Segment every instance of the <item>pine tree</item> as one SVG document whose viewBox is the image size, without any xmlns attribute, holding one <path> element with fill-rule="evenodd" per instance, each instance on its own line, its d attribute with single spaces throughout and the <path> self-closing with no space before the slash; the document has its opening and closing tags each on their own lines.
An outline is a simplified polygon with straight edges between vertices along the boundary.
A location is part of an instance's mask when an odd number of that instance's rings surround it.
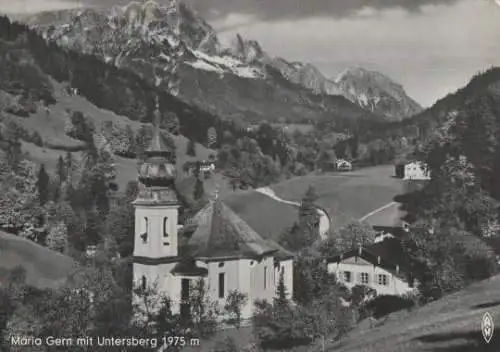
<svg viewBox="0 0 500 352">
<path fill-rule="evenodd" d="M 276 290 L 276 294 L 274 300 L 274 305 L 277 306 L 287 306 L 289 302 L 287 296 L 287 290 L 284 281 L 284 272 L 282 271 L 281 270 L 278 285 Z"/>
<path fill-rule="evenodd" d="M 199 178 L 197 178 L 195 184 L 193 192 L 193 197 L 195 200 L 199 200 L 203 197 L 204 193 L 204 188 L 202 180 Z"/>
<path fill-rule="evenodd" d="M 191 140 L 189 140 L 187 146 L 186 154 L 190 156 L 196 156 L 196 147 L 195 143 Z"/>
<path fill-rule="evenodd" d="M 304 224 L 312 228 L 318 227 L 319 223 L 319 215 L 315 203 L 318 198 L 314 186 L 310 185 L 307 190 L 303 198 L 302 199 L 301 204 L 299 210 L 299 223 Z"/>
<path fill-rule="evenodd" d="M 66 179 L 67 178 L 66 171 L 66 167 L 65 162 L 62 156 L 59 156 L 56 167 L 57 182 L 58 182 L 60 186 Z"/>
<path fill-rule="evenodd" d="M 49 190 L 48 188 L 50 179 L 46 171 L 45 170 L 44 164 L 42 164 L 38 173 L 37 186 L 40 205 L 44 205 L 47 202 L 48 198 Z"/>
<path fill-rule="evenodd" d="M 74 171 L 76 165 L 74 160 L 73 155 L 71 152 L 67 151 L 64 159 L 65 171 L 65 175 L 67 180 L 68 178 L 71 180 L 73 175 L 73 171 Z"/>
</svg>

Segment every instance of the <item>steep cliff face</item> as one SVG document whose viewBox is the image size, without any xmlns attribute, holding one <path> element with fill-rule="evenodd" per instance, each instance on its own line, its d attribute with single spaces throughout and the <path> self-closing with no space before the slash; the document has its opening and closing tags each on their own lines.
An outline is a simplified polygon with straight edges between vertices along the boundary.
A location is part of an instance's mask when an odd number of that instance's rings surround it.
<svg viewBox="0 0 500 352">
<path fill-rule="evenodd" d="M 422 107 L 407 95 L 403 87 L 381 73 L 358 68 L 348 69 L 335 79 L 329 79 L 312 64 L 300 62 L 291 62 L 282 58 L 272 57 L 263 50 L 257 41 L 247 40 L 238 34 L 231 42 L 229 48 L 223 49 L 222 53 L 236 58 L 247 64 L 258 65 L 263 68 L 271 67 L 279 71 L 287 80 L 310 90 L 316 94 L 331 95 L 340 95 L 361 107 L 379 115 L 384 115 L 390 120 L 400 120 L 418 113 L 422 111 Z"/>
<path fill-rule="evenodd" d="M 238 34 L 229 47 L 222 47 L 213 28 L 187 6 L 173 2 L 165 6 L 152 1 L 142 2 L 133 2 L 123 7 L 115 7 L 109 10 L 94 9 L 58 11 L 40 14 L 28 19 L 28 24 L 37 29 L 48 40 L 83 53 L 95 55 L 105 61 L 138 74 L 152 83 L 159 81 L 169 82 L 178 76 L 178 94 L 183 100 L 223 116 L 241 118 L 253 121 L 264 119 L 273 120 L 283 117 L 293 121 L 312 120 L 329 116 L 333 118 L 340 115 L 344 118 L 366 117 L 381 120 L 385 119 L 383 110 L 370 109 L 369 105 L 362 105 L 357 96 L 351 94 L 334 81 L 328 79 L 313 65 L 273 58 L 264 51 L 257 41 L 245 39 Z M 173 72 L 171 67 L 175 61 L 179 63 Z"/>
</svg>

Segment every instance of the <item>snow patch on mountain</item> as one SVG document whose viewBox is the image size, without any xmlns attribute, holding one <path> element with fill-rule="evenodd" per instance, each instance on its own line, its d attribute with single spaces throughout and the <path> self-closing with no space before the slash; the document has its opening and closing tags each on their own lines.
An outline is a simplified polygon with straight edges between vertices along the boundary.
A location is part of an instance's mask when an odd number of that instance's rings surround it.
<svg viewBox="0 0 500 352">
<path fill-rule="evenodd" d="M 197 60 L 193 62 L 187 62 L 188 65 L 200 69 L 222 73 L 232 73 L 240 77 L 256 79 L 265 77 L 265 73 L 260 69 L 256 67 L 252 67 L 247 65 L 243 62 L 233 57 L 227 56 L 212 56 L 199 51 L 192 51 Z"/>
</svg>

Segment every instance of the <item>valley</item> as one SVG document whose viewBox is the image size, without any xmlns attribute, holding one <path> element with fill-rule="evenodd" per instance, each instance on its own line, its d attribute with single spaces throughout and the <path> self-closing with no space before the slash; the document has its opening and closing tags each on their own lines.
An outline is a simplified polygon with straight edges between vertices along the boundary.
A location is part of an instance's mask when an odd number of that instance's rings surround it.
<svg viewBox="0 0 500 352">
<path fill-rule="evenodd" d="M 437 64 L 434 72 L 461 70 L 450 56 L 446 67 L 436 58 L 434 36 L 446 38 L 445 25 L 430 36 L 413 24 L 426 17 L 430 24 L 440 11 L 466 5 L 464 1 L 430 6 L 362 7 L 353 3 L 331 3 L 338 13 L 320 17 L 312 13 L 284 13 L 281 19 L 261 15 L 242 33 L 223 43 L 228 36 L 215 30 L 254 10 L 249 3 L 222 19 L 219 4 L 202 5 L 215 9 L 202 15 L 188 5 L 173 0 L 162 4 L 151 1 L 53 10 L 17 16 L 19 23 L 0 15 L 0 279 L 0 350 L 10 349 L 8 336 L 145 336 L 161 340 L 167 336 L 183 336 L 203 343 L 203 347 L 169 346 L 173 351 L 232 352 L 289 351 L 442 352 L 497 351 L 500 345 L 496 331 L 489 345 L 482 317 L 487 311 L 498 321 L 500 282 L 500 67 L 479 70 L 465 85 L 426 108 L 407 94 L 406 87 L 381 71 L 392 63 L 404 66 L 411 46 L 413 55 Z M 275 55 L 276 48 L 260 45 L 270 33 L 258 36 L 258 28 L 276 28 L 296 20 L 303 25 L 330 23 L 329 30 L 303 41 L 304 61 Z M 373 28 L 336 35 L 339 27 L 375 23 L 382 27 L 404 13 L 396 36 Z M 442 56 L 448 44 L 467 57 L 487 52 L 483 42 L 470 40 L 458 45 L 449 40 L 438 46 Z M 292 51 L 307 30 L 305 25 L 282 44 L 281 52 Z M 321 57 L 318 44 L 331 35 L 332 57 Z M 354 62 L 333 78 L 332 62 Z M 353 39 L 348 50 L 338 50 L 340 42 Z M 369 42 L 378 40 L 376 63 Z M 258 4 L 275 12 L 281 5 L 268 3 Z M 136 352 L 159 352 L 158 348 L 138 348 Z M 422 71 L 406 66 L 408 77 Z M 419 35 L 403 31 L 412 26 Z M 427 39 L 429 46 L 417 46 Z M 353 63 L 366 62 L 366 68 Z"/>
</svg>

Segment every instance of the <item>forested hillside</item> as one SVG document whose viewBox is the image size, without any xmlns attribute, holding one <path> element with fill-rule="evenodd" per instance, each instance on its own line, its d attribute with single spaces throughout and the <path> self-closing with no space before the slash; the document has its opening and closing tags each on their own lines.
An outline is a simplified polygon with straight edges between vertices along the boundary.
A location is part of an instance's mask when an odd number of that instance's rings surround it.
<svg viewBox="0 0 500 352">
<path fill-rule="evenodd" d="M 424 293 L 430 298 L 436 298 L 445 293 L 459 289 L 474 280 L 487 278 L 498 270 L 493 249 L 500 253 L 498 242 L 500 235 L 500 93 L 497 83 L 485 88 L 484 84 L 492 82 L 491 77 L 498 77 L 500 70 L 494 69 L 477 78 L 467 87 L 449 100 L 440 102 L 441 106 L 454 107 L 445 124 L 436 127 L 426 137 L 428 142 L 420 147 L 417 157 L 426 163 L 432 179 L 421 189 L 395 198 L 402 203 L 402 207 L 407 213 L 406 220 L 418 228 L 426 230 L 412 236 L 407 246 L 412 256 L 420 263 L 421 278 Z M 453 106 L 445 105 L 451 101 Z M 421 119 L 430 118 L 422 115 Z"/>
</svg>

